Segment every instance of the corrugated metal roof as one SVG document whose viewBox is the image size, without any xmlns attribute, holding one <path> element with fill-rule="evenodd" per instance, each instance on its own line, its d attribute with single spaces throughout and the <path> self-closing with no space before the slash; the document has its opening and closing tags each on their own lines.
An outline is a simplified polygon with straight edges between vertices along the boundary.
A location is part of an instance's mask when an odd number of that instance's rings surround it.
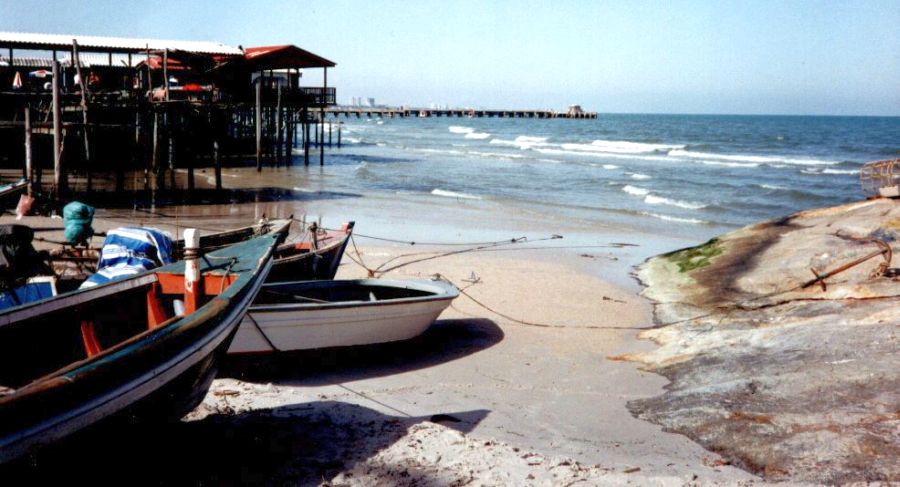
<svg viewBox="0 0 900 487">
<path fill-rule="evenodd" d="M 73 38 L 77 41 L 80 48 L 87 50 L 107 50 L 123 52 L 134 52 L 148 50 L 161 50 L 166 49 L 208 54 L 243 55 L 241 49 L 216 42 L 196 41 L 184 41 L 148 39 L 53 34 L 33 33 L 0 32 L 0 45 L 10 45 L 17 48 L 32 49 L 55 49 L 62 50 L 71 48 Z"/>
</svg>

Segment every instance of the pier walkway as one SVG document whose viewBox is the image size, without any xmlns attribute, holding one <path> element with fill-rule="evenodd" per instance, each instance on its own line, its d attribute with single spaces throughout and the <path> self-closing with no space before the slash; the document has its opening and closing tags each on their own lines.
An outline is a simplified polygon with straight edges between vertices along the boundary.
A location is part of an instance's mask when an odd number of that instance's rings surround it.
<svg viewBox="0 0 900 487">
<path fill-rule="evenodd" d="M 452 109 L 436 109 L 397 107 L 360 107 L 332 106 L 327 108 L 327 113 L 337 117 L 343 115 L 348 118 L 354 115 L 359 119 L 363 116 L 388 118 L 403 117 L 414 117 L 424 118 L 428 117 L 509 118 L 537 118 L 597 119 L 597 112 L 586 112 L 578 110 L 570 110 L 566 112 L 560 112 L 549 110 L 493 110 L 456 108 Z"/>
</svg>

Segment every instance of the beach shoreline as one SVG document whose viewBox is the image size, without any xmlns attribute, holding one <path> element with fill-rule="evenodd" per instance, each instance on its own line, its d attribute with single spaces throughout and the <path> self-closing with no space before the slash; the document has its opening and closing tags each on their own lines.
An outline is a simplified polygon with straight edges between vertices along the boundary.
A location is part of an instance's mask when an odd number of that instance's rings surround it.
<svg viewBox="0 0 900 487">
<path fill-rule="evenodd" d="M 636 339 L 639 330 L 653 326 L 650 304 L 637 294 L 641 288 L 631 276 L 631 267 L 664 245 L 639 232 L 584 233 L 577 238 L 538 240 L 573 228 L 560 223 L 543 234 L 528 231 L 530 243 L 506 244 L 410 264 L 383 275 L 390 278 L 429 278 L 437 274 L 464 288 L 466 293 L 496 313 L 462 295 L 422 337 L 403 343 L 274 357 L 246 357 L 229 360 L 201 406 L 184 421 L 184 435 L 202 435 L 192 439 L 217 452 L 216 440 L 230 431 L 255 437 L 273 434 L 267 422 L 285 423 L 289 436 L 272 438 L 275 456 L 261 463 L 247 451 L 241 471 L 215 462 L 195 475 L 243 481 L 247 472 L 273 476 L 275 484 L 302 470 L 305 482 L 365 485 L 401 483 L 397 470 L 383 466 L 387 460 L 429 473 L 440 482 L 461 480 L 472 473 L 474 482 L 531 484 L 565 478 L 617 483 L 645 479 L 677 485 L 698 480 L 725 483 L 751 481 L 756 477 L 724 464 L 719 457 L 682 436 L 663 432 L 659 427 L 634 418 L 625 407 L 629 400 L 662 394 L 666 379 L 608 357 L 651 350 L 654 344 Z M 474 247 L 426 245 L 421 242 L 499 242 L 528 228 L 526 218 L 471 234 L 456 225 L 472 215 L 463 202 L 453 223 L 420 227 L 409 241 L 433 236 L 414 245 L 357 237 L 345 256 L 337 278 L 362 278 L 368 274 L 354 259 L 371 268 Z M 192 224 L 210 230 L 243 226 L 262 216 L 285 217 L 297 208 L 278 202 L 160 208 L 154 214 L 129 210 L 98 210 L 97 231 L 128 223 L 158 226 L 177 235 Z M 368 226 L 372 213 L 389 220 L 400 204 L 365 209 L 363 219 L 351 216 L 356 208 L 330 202 L 307 207 L 306 217 L 334 228 L 343 220 L 355 219 L 360 232 L 405 241 L 403 230 L 434 216 L 430 206 L 406 206 L 408 213 L 418 215 L 410 225 Z M 292 433 L 302 437 L 311 420 L 315 430 L 341 436 L 323 425 L 357 430 L 348 451 L 316 450 L 282 456 L 277 453 Z M 40 224 L 61 230 L 62 220 L 26 216 L 21 223 Z M 498 222 L 511 221 L 479 210 L 480 216 Z M 315 473 L 300 464 L 327 465 Z M 463 444 L 468 456 L 453 452 Z M 45 464 L 54 465 L 60 459 L 51 457 Z M 371 204 L 373 198 L 354 200 Z"/>
</svg>

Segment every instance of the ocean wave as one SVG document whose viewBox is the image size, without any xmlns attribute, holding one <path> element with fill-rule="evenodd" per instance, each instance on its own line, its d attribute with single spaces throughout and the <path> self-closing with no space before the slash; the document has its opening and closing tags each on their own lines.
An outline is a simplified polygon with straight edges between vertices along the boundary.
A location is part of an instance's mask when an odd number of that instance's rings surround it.
<svg viewBox="0 0 900 487">
<path fill-rule="evenodd" d="M 625 192 L 637 196 L 646 196 L 651 192 L 647 189 L 629 185 L 626 185 L 621 189 Z"/>
<path fill-rule="evenodd" d="M 521 159 L 526 157 L 520 154 L 516 154 L 493 152 L 471 151 L 467 151 L 466 154 L 490 158 L 513 159 Z"/>
<path fill-rule="evenodd" d="M 546 146 L 547 137 L 525 136 L 518 136 L 513 140 L 499 139 L 495 138 L 490 141 L 491 144 L 510 145 L 515 146 L 523 150 L 529 149 L 536 146 Z"/>
<path fill-rule="evenodd" d="M 840 164 L 840 161 L 823 160 L 815 159 L 802 159 L 779 156 L 732 155 L 690 151 L 679 149 L 672 149 L 667 154 L 674 157 L 684 157 L 696 159 L 734 161 L 738 162 L 762 164 L 773 164 L 812 165 L 831 165 Z"/>
<path fill-rule="evenodd" d="M 451 150 L 443 149 L 429 149 L 423 148 L 421 149 L 416 149 L 417 151 L 425 153 L 441 154 L 445 154 L 460 155 L 465 153 L 463 151 L 450 149 Z"/>
<path fill-rule="evenodd" d="M 481 140 L 486 139 L 492 135 L 490 133 L 476 132 L 470 132 L 463 136 L 467 139 L 472 139 Z"/>
<path fill-rule="evenodd" d="M 448 128 L 449 132 L 457 134 L 466 134 L 474 132 L 474 129 L 469 127 L 459 126 L 449 126 Z"/>
<path fill-rule="evenodd" d="M 603 169 L 612 170 L 620 168 L 621 167 L 613 164 L 605 164 L 601 166 Z"/>
<path fill-rule="evenodd" d="M 661 214 L 650 212 L 643 212 L 642 210 L 641 214 L 652 217 L 667 221 L 682 223 L 697 224 L 707 224 L 710 223 L 704 220 L 690 218 L 685 218 L 677 217 Z"/>
<path fill-rule="evenodd" d="M 591 157 L 603 159 L 622 159 L 648 161 L 671 161 L 670 157 L 659 155 L 655 156 L 651 155 L 644 155 L 622 154 L 602 152 L 595 152 L 547 148 L 533 148 L 532 150 L 545 154 L 562 155 L 569 155 L 583 157 Z"/>
<path fill-rule="evenodd" d="M 541 162 L 543 162 L 555 164 L 560 164 L 564 161 L 562 161 L 555 159 L 549 159 L 544 158 L 540 159 L 537 159 Z M 519 157 L 523 157 L 525 156 L 521 156 Z"/>
<path fill-rule="evenodd" d="M 776 190 L 786 190 L 787 188 L 781 186 L 766 184 L 758 184 L 757 186 L 763 189 Z"/>
<path fill-rule="evenodd" d="M 479 196 L 456 192 L 444 190 L 437 188 L 431 191 L 432 195 L 455 198 L 460 199 L 465 199 L 479 200 L 483 199 Z"/>
<path fill-rule="evenodd" d="M 701 203 L 687 201 L 675 200 L 650 194 L 647 194 L 644 199 L 644 202 L 648 204 L 660 204 L 695 210 L 704 208 L 708 205 Z"/>
<path fill-rule="evenodd" d="M 662 153 L 678 149 L 683 149 L 685 145 L 655 144 L 622 141 L 596 140 L 590 144 L 572 143 L 561 144 L 560 146 L 565 150 L 625 154 Z"/>
<path fill-rule="evenodd" d="M 630 176 L 633 179 L 640 180 L 644 180 L 651 179 L 651 176 L 643 174 L 637 173 L 631 173 Z"/>
<path fill-rule="evenodd" d="M 802 169 L 801 173 L 806 174 L 820 175 L 821 174 L 846 175 L 855 175 L 859 174 L 859 170 L 853 170 L 833 169 L 827 168 L 822 169 L 814 168 Z"/>
</svg>

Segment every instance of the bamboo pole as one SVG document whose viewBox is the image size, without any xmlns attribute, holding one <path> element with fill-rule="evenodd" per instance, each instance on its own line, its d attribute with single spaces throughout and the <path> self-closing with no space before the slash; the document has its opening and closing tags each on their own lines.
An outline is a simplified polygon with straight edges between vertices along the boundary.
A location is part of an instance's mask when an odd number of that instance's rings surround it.
<svg viewBox="0 0 900 487">
<path fill-rule="evenodd" d="M 66 179 L 62 162 L 62 147 L 63 149 L 61 110 L 59 87 L 59 62 L 53 59 L 52 64 L 52 99 L 54 158 L 54 193 L 58 199 L 60 195 L 65 193 Z"/>
<path fill-rule="evenodd" d="M 32 131 L 30 117 L 30 107 L 26 104 L 24 111 L 25 137 L 24 143 L 25 147 L 25 177 L 29 183 L 26 187 L 28 196 L 32 196 L 33 172 L 32 147 Z"/>
</svg>

